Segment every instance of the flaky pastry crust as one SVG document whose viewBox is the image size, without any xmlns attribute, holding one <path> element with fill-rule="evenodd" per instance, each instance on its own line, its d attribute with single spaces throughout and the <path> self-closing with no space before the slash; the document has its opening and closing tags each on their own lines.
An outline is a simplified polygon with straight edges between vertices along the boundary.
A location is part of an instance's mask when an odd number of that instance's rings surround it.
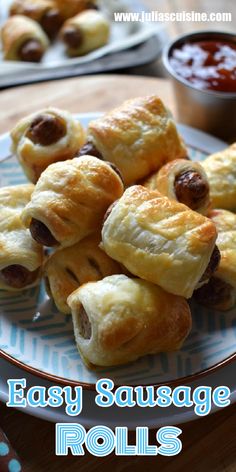
<svg viewBox="0 0 236 472">
<path fill-rule="evenodd" d="M 168 198 L 155 191 L 151 191 L 141 186 L 133 186 L 126 190 L 124 194 L 113 208 L 104 223 L 102 231 L 102 244 L 108 255 L 124 265 L 133 274 L 159 285 L 168 292 L 188 298 L 192 296 L 193 292 L 205 271 L 210 260 L 215 244 L 217 233 L 213 222 L 200 214 L 191 210 L 186 206 Z"/>
<path fill-rule="evenodd" d="M 62 162 L 58 162 L 49 166 L 41 175 L 35 187 L 31 200 L 22 213 L 22 220 L 28 228 L 33 218 L 45 224 L 55 238 L 62 247 L 67 247 L 72 245 L 81 240 L 88 235 L 98 230 L 101 225 L 105 213 L 110 204 L 122 195 L 123 191 L 123 184 L 117 173 L 113 170 L 109 164 L 91 156 L 85 156 Z"/>
<path fill-rule="evenodd" d="M 157 170 L 165 163 L 174 159 L 187 157 L 187 151 L 183 142 L 177 131 L 174 121 L 170 113 L 166 108 L 158 96 L 147 96 L 126 101 L 121 107 L 117 108 L 100 118 L 90 123 L 88 130 L 89 139 L 95 146 L 102 155 L 104 159 L 114 163 L 120 170 L 122 174 L 126 185 L 130 185 L 141 179 L 146 177 Z"/>
<path fill-rule="evenodd" d="M 71 27 L 75 28 L 76 30 L 80 32 L 82 39 L 81 44 L 77 47 L 67 47 L 67 54 L 70 56 L 77 56 L 84 55 L 94 50 L 106 45 L 109 39 L 110 31 L 110 26 L 108 21 L 105 16 L 101 13 L 95 10 L 87 10 L 69 19 L 65 22 L 61 31 L 61 35 L 63 38 L 63 33 L 66 28 Z"/>
<path fill-rule="evenodd" d="M 171 199 L 178 200 L 176 196 L 175 187 L 175 181 L 176 177 L 185 172 L 195 172 L 200 175 L 203 183 L 208 187 L 208 179 L 206 173 L 201 164 L 202 163 L 197 162 L 189 161 L 185 159 L 177 159 L 166 164 L 157 172 L 143 182 L 143 186 L 151 190 L 158 190 L 162 194 L 166 196 Z M 201 214 L 206 215 L 210 207 L 210 203 L 209 190 L 204 200 L 196 210 Z"/>
<path fill-rule="evenodd" d="M 103 251 L 99 247 L 101 236 L 99 233 L 88 237 L 73 246 L 57 251 L 49 257 L 44 269 L 44 274 L 46 278 L 46 286 L 49 295 L 53 298 L 58 310 L 66 314 L 71 313 L 67 303 L 67 299 L 71 293 L 85 283 L 99 280 L 109 275 L 123 273 L 119 264 L 113 260 Z"/>
<path fill-rule="evenodd" d="M 90 368 L 123 364 L 134 361 L 143 355 L 177 350 L 181 347 L 191 328 L 191 314 L 188 304 L 184 298 L 169 294 L 164 291 L 159 287 L 146 281 L 138 279 L 131 279 L 124 275 L 113 275 L 100 281 L 86 284 L 71 294 L 68 300 L 72 313 L 75 337 L 79 351 L 84 361 Z M 83 321 L 81 315 L 81 308 L 87 317 L 86 326 L 90 325 L 90 337 L 84 335 Z"/>
<path fill-rule="evenodd" d="M 39 24 L 33 20 L 22 15 L 14 15 L 8 19 L 2 28 L 1 33 L 2 42 L 4 58 L 6 60 L 13 60 L 17 61 L 21 59 L 19 55 L 19 51 L 21 47 L 27 40 L 34 39 L 38 40 L 42 48 L 45 52 L 50 44 L 46 35 Z"/>
<path fill-rule="evenodd" d="M 43 171 L 51 164 L 59 161 L 63 161 L 74 157 L 79 149 L 83 144 L 85 140 L 85 133 L 82 126 L 79 121 L 74 118 L 69 112 L 55 108 L 49 107 L 32 114 L 20 120 L 12 130 L 11 132 L 12 146 L 12 151 L 17 157 L 26 175 L 31 182 L 36 183 Z M 39 144 L 36 144 L 26 135 L 32 123 L 37 117 L 44 114 L 47 114 L 60 119 L 66 128 L 66 134 L 54 144 L 43 146 Z"/>
</svg>

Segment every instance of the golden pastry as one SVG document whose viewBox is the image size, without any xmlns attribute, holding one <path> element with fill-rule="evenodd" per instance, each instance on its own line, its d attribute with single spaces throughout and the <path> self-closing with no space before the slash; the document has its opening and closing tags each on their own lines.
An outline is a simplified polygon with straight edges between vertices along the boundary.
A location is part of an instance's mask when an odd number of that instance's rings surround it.
<svg viewBox="0 0 236 472">
<path fill-rule="evenodd" d="M 236 215 L 226 210 L 217 209 L 210 212 L 209 216 L 216 226 L 218 232 L 217 245 L 221 254 L 221 258 L 219 266 L 213 277 L 210 279 L 209 283 L 195 292 L 195 298 L 201 303 L 207 306 L 221 310 L 227 310 L 233 307 L 236 301 Z"/>
<path fill-rule="evenodd" d="M 80 154 L 86 153 L 94 155 L 102 159 L 111 161 L 118 167 L 122 174 L 126 185 L 130 185 L 135 182 L 148 176 L 153 172 L 158 170 L 164 164 L 175 159 L 187 157 L 187 151 L 181 138 L 179 135 L 171 115 L 162 102 L 157 96 L 147 96 L 126 101 L 123 105 L 100 118 L 90 123 L 88 130 L 88 141 L 85 146 L 81 149 Z"/>
<path fill-rule="evenodd" d="M 78 14 L 85 10 L 95 8 L 93 9 L 97 9 L 97 1 L 95 0 L 55 0 L 58 7 L 64 19 L 67 19 L 73 17 Z"/>
<path fill-rule="evenodd" d="M 119 365 L 134 361 L 144 355 L 177 350 L 180 349 L 191 328 L 191 314 L 187 301 L 183 298 L 167 293 L 159 287 L 146 281 L 138 279 L 131 279 L 124 275 L 114 275 L 97 282 L 87 283 L 72 293 L 68 299 L 68 303 L 72 311 L 75 337 L 78 349 L 84 362 L 91 368 Z"/>
<path fill-rule="evenodd" d="M 47 34 L 49 38 L 53 39 L 58 32 L 63 22 L 62 16 L 54 0 L 14 0 L 10 8 L 10 15 L 23 15 L 28 17 L 39 23 Z"/>
<path fill-rule="evenodd" d="M 70 246 L 81 240 L 88 235 L 98 230 L 101 225 L 105 213 L 110 204 L 122 195 L 123 191 L 123 183 L 118 173 L 113 169 L 109 163 L 103 162 L 92 156 L 86 156 L 56 163 L 49 166 L 41 175 L 36 185 L 30 202 L 23 211 L 22 216 L 23 222 L 30 228 L 33 238 L 38 242 L 47 246 L 61 245 L 63 247 Z"/>
<path fill-rule="evenodd" d="M 21 213 L 24 207 L 29 201 L 34 188 L 33 184 L 25 184 L 9 187 L 4 187 L 0 188 L 0 245 L 1 249 L 0 254 L 0 289 L 15 291 L 37 284 L 39 282 L 41 274 L 41 268 L 43 261 L 43 248 L 33 240 L 28 229 L 23 226 L 21 219 Z"/>
<path fill-rule="evenodd" d="M 205 160 L 202 163 L 207 175 L 210 185 L 210 194 L 213 205 L 213 208 L 220 208 L 233 211 L 236 211 L 236 143 L 235 143 L 224 150 L 210 156 Z"/>
<path fill-rule="evenodd" d="M 45 266 L 44 273 L 46 280 L 46 287 L 49 295 L 53 298 L 58 310 L 66 314 L 71 313 L 67 303 L 68 296 L 80 286 L 87 282 L 99 280 L 109 275 L 123 273 L 119 264 L 111 259 L 106 253 L 99 248 L 99 244 L 101 240 L 101 234 L 96 234 L 87 237 L 78 243 L 70 247 L 59 250 L 50 256 Z"/>
<path fill-rule="evenodd" d="M 176 200 L 186 205 L 193 210 L 206 215 L 209 209 L 210 203 L 209 191 L 210 192 L 207 176 L 203 168 L 199 162 L 194 162 L 183 159 L 178 159 L 168 163 L 143 183 L 144 186 L 152 190 L 157 190 L 168 198 Z"/>
<path fill-rule="evenodd" d="M 168 292 L 188 298 L 192 296 L 194 290 L 198 285 L 206 282 L 219 262 L 218 249 L 214 250 L 217 233 L 213 222 L 199 213 L 192 211 L 186 206 L 162 195 L 157 191 L 152 191 L 140 186 L 133 186 L 126 190 L 123 196 L 118 201 L 107 213 L 102 231 L 102 237 L 103 247 L 109 256 L 121 263 L 133 274 L 159 285 Z"/>
<path fill-rule="evenodd" d="M 3 26 L 1 32 L 3 55 L 5 60 L 33 62 L 40 62 L 49 45 L 48 38 L 39 24 L 33 20 L 22 15 L 15 15 L 8 19 Z"/>
<path fill-rule="evenodd" d="M 12 144 L 12 150 L 17 156 L 19 161 L 22 166 L 25 173 L 30 181 L 36 183 L 42 172 L 51 164 L 58 161 L 62 161 L 73 158 L 84 142 L 85 138 L 85 133 L 80 123 L 68 112 L 53 108 L 46 108 L 20 120 L 11 132 Z"/>
<path fill-rule="evenodd" d="M 95 10 L 87 10 L 84 12 L 80 13 L 72 18 L 68 19 L 65 23 L 61 31 L 61 37 L 66 47 L 67 54 L 70 56 L 79 56 L 84 55 L 107 44 L 109 39 L 110 31 L 110 26 L 108 21 L 102 13 Z"/>
</svg>

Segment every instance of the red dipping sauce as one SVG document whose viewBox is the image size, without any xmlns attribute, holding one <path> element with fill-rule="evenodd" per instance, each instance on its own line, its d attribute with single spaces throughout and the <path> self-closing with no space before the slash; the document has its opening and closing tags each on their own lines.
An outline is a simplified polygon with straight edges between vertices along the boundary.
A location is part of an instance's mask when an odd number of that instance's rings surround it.
<svg viewBox="0 0 236 472">
<path fill-rule="evenodd" d="M 232 42 L 213 40 L 206 40 L 192 43 L 186 43 L 179 48 L 173 49 L 169 61 L 176 74 L 190 83 L 198 89 L 225 92 L 236 92 L 236 44 Z"/>
</svg>

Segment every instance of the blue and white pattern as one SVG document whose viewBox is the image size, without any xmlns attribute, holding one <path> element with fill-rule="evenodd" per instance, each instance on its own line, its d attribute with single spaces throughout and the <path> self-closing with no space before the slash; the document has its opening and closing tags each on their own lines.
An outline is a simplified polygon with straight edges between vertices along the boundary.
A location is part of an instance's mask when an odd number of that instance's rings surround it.
<svg viewBox="0 0 236 472">
<path fill-rule="evenodd" d="M 236 312 L 235 308 L 225 313 L 213 311 L 195 305 L 191 306 L 193 318 L 193 328 L 182 349 L 175 353 L 147 356 L 134 363 L 124 366 L 96 372 L 89 371 L 84 365 L 77 351 L 74 339 L 71 317 L 59 313 L 52 301 L 48 299 L 43 284 L 39 287 L 29 289 L 19 293 L 0 292 L 0 349 L 22 363 L 53 376 L 57 376 L 80 383 L 94 384 L 99 378 L 107 376 L 113 379 L 116 384 L 150 384 L 161 383 L 191 375 L 210 368 L 235 354 L 236 340 Z M 203 160 L 207 153 L 197 150 L 198 146 L 205 150 L 209 149 L 209 139 L 215 146 L 212 152 L 223 146 L 220 142 L 208 137 L 208 143 L 204 144 L 207 138 L 203 133 L 193 132 L 188 127 L 181 127 L 181 131 L 187 143 L 191 142 L 189 149 L 190 156 L 195 160 Z M 26 182 L 25 178 L 14 157 L 0 164 L 1 176 L 0 185 L 12 185 Z M 193 133 L 197 133 L 199 139 L 194 143 Z M 90 117 L 82 118 L 85 125 Z M 4 146 L 8 138 L 4 136 Z M 2 142 L 0 138 L 0 147 Z"/>
</svg>

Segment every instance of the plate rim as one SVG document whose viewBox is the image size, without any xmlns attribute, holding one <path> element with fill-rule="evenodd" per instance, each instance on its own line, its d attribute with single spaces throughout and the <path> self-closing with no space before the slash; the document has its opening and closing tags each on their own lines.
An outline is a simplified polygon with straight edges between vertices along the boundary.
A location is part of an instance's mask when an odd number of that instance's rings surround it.
<svg viewBox="0 0 236 472">
<path fill-rule="evenodd" d="M 18 360 L 12 356 L 1 349 L 0 350 L 0 358 L 2 358 L 19 368 L 20 368 L 26 372 L 34 375 L 40 378 L 44 379 L 53 383 L 56 382 L 60 385 L 73 387 L 80 386 L 86 390 L 92 391 L 96 391 L 96 383 L 88 383 L 80 381 L 76 381 L 48 373 L 36 368 L 30 366 L 21 361 Z M 217 371 L 236 360 L 236 352 L 230 356 L 217 363 L 212 366 L 188 376 L 184 376 L 180 378 L 163 382 L 143 384 L 140 382 L 136 384 L 130 384 L 126 381 L 124 385 L 134 388 L 138 386 L 145 387 L 151 386 L 155 388 L 165 385 L 168 386 L 173 387 L 181 385 L 187 385 L 190 383 L 205 377 L 206 376 Z M 115 384 L 113 390 L 115 390 L 122 385 Z"/>
<path fill-rule="evenodd" d="M 17 359 L 0 348 L 0 357 L 26 372 L 51 382 L 56 382 L 61 385 L 74 387 L 77 386 L 82 386 L 85 390 L 94 391 L 96 390 L 96 384 L 68 379 L 65 377 L 54 375 L 29 365 Z M 188 384 L 214 372 L 231 363 L 236 360 L 236 350 L 234 353 L 215 364 L 203 370 L 201 370 L 190 375 L 167 381 L 142 385 L 141 382 L 133 384 L 125 383 L 132 387 L 141 386 L 145 387 L 149 386 L 158 387 L 164 384 L 172 387 L 179 385 Z M 189 131 L 194 133 L 196 137 L 200 137 L 209 138 L 217 144 L 217 146 L 227 146 L 228 144 L 221 140 L 203 131 L 184 124 L 178 123 L 178 127 L 182 128 L 182 133 Z M 75 113 L 74 115 L 79 119 L 93 119 L 102 115 L 103 112 L 95 112 L 81 113 Z M 187 142 L 185 137 L 186 144 L 203 153 L 207 154 L 209 152 L 202 148 Z M 9 138 L 9 131 L 0 135 L 0 140 Z M 114 391 L 121 385 L 115 384 L 114 387 Z"/>
</svg>

